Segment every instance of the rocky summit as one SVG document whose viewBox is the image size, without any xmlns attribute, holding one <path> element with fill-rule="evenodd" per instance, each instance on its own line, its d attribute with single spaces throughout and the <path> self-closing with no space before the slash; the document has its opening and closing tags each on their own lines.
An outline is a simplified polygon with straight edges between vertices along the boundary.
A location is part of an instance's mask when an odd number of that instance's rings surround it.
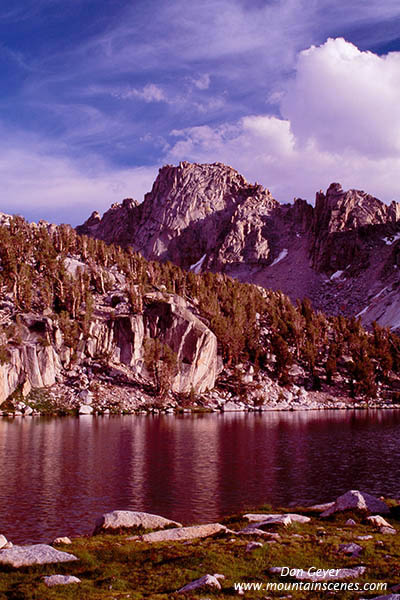
<svg viewBox="0 0 400 600">
<path fill-rule="evenodd" d="M 314 307 L 332 314 L 359 315 L 365 324 L 376 322 L 400 330 L 400 303 L 397 292 L 397 269 L 400 262 L 400 203 L 392 202 L 389 206 L 363 191 L 355 190 L 344 191 L 339 183 L 332 183 L 325 193 L 317 192 L 314 206 L 297 197 L 292 204 L 281 204 L 261 185 L 248 183 L 236 170 L 222 164 L 193 164 L 182 162 L 177 166 L 167 165 L 161 169 L 151 191 L 140 204 L 130 198 L 113 205 L 102 217 L 96 212 L 76 231 L 110 242 L 133 248 L 148 259 L 172 262 L 197 273 L 203 271 L 221 272 L 239 279 L 286 293 L 293 300 L 309 297 Z"/>
</svg>

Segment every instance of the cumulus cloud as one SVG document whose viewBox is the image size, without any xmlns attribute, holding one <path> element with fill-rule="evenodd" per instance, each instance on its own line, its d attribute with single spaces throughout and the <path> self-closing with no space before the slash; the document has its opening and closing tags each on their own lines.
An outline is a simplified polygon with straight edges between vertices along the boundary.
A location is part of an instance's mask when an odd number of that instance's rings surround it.
<svg viewBox="0 0 400 600">
<path fill-rule="evenodd" d="M 300 53 L 297 63 L 296 75 L 281 103 L 281 114 L 291 122 L 291 128 L 299 142 L 314 137 L 324 150 L 351 148 L 370 157 L 390 156 L 400 152 L 400 105 L 399 100 L 400 78 L 400 52 L 394 52 L 384 56 L 378 56 L 370 52 L 362 52 L 354 45 L 341 38 L 329 39 L 323 46 L 310 48 Z"/>
<path fill-rule="evenodd" d="M 234 123 L 227 123 L 214 128 L 208 126 L 188 128 L 174 133 L 179 138 L 169 151 L 169 158 L 175 160 L 185 159 L 205 162 L 219 160 L 232 165 L 252 180 L 257 180 L 270 188 L 277 198 L 283 201 L 291 200 L 295 195 L 312 199 L 317 189 L 325 187 L 332 181 L 341 181 L 344 186 L 364 189 L 385 200 L 400 199 L 400 188 L 396 178 L 400 167 L 400 106 L 397 100 L 400 81 L 400 53 L 396 52 L 380 57 L 370 52 L 363 52 L 343 39 L 328 39 L 326 43 L 318 47 L 313 46 L 299 54 L 295 75 L 286 88 L 285 93 L 276 95 L 282 117 L 266 115 L 247 116 Z"/>
</svg>

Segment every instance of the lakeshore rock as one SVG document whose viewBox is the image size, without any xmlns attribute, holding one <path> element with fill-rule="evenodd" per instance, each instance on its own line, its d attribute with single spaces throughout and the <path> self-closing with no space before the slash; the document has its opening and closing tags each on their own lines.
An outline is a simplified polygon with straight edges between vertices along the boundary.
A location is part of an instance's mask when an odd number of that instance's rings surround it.
<svg viewBox="0 0 400 600">
<path fill-rule="evenodd" d="M 208 537 L 220 533 L 224 533 L 231 532 L 224 526 L 218 523 L 212 523 L 214 524 L 209 524 L 177 528 L 175 529 L 169 529 L 162 531 L 157 531 L 143 535 L 140 539 L 145 542 L 179 541 Z"/>
<path fill-rule="evenodd" d="M 334 504 L 320 515 L 322 517 L 326 517 L 338 512 L 343 512 L 347 510 L 357 510 L 368 514 L 389 514 L 391 509 L 381 500 L 367 493 L 356 490 L 351 490 L 337 498 Z"/>
<path fill-rule="evenodd" d="M 274 514 L 263 514 L 261 513 L 257 514 L 249 513 L 242 516 L 251 522 L 261 523 L 265 524 L 269 522 L 274 523 L 279 523 L 281 520 L 285 524 L 289 524 L 286 518 L 290 518 L 290 522 L 307 523 L 311 521 L 311 518 L 306 516 L 292 513 Z"/>
<path fill-rule="evenodd" d="M 167 527 L 181 527 L 183 526 L 179 523 L 161 516 L 143 512 L 117 510 L 102 515 L 97 521 L 96 524 L 94 534 L 110 530 L 131 529 L 145 530 L 148 529 L 163 529 Z"/>
<path fill-rule="evenodd" d="M 0 549 L 4 547 L 8 544 L 8 541 L 4 535 L 0 535 Z"/>
<path fill-rule="evenodd" d="M 18 546 L 14 546 L 10 549 L 6 549 L 0 550 L 0 564 L 5 564 L 10 565 L 16 568 L 38 564 L 45 564 L 65 562 L 75 561 L 79 559 L 71 554 L 59 551 L 48 545 L 44 544 L 35 544 L 37 545 Z"/>
<path fill-rule="evenodd" d="M 212 575 L 208 574 L 190 583 L 179 589 L 177 593 L 184 593 L 205 588 L 212 588 L 217 590 L 221 590 L 221 585 L 218 580 L 226 578 L 223 575 L 217 574 Z"/>
<path fill-rule="evenodd" d="M 68 545 L 73 543 L 69 537 L 58 537 L 54 539 L 53 544 L 53 545 L 62 544 Z"/>
<path fill-rule="evenodd" d="M 69 576 L 58 574 L 50 576 L 43 577 L 44 582 L 47 587 L 52 587 L 58 585 L 65 585 L 82 583 L 80 579 L 74 576 Z"/>
</svg>

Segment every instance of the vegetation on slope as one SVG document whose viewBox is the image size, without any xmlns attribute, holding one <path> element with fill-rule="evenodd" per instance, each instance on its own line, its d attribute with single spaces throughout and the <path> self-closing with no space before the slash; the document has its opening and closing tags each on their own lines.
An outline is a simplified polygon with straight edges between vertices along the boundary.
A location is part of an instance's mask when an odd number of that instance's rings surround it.
<svg viewBox="0 0 400 600">
<path fill-rule="evenodd" d="M 13 304 L 12 319 L 2 324 L 0 331 L 0 362 L 7 362 L 9 345 L 22 343 L 19 335 L 20 313 L 34 312 L 51 316 L 58 321 L 67 346 L 75 350 L 81 335 L 87 337 L 98 297 L 108 293 L 116 277 L 123 276 L 121 292 L 129 302 L 133 313 L 141 313 L 147 292 L 159 289 L 182 296 L 192 304 L 200 317 L 217 336 L 219 351 L 227 368 L 249 362 L 257 369 L 266 370 L 282 384 L 291 382 L 290 368 L 295 363 L 305 370 L 308 386 L 318 390 L 322 382 L 333 384 L 338 373 L 352 395 L 364 394 L 374 398 L 380 386 L 389 384 L 400 367 L 400 339 L 389 330 L 374 324 L 372 332 L 366 332 L 357 318 L 329 317 L 313 310 L 307 298 L 294 304 L 281 292 L 268 291 L 254 285 L 241 283 L 225 275 L 208 272 L 201 274 L 185 271 L 171 263 L 149 262 L 135 252 L 78 234 L 68 225 L 55 226 L 42 222 L 30 225 L 22 217 L 13 217 L 0 227 L 0 298 L 3 308 Z M 153 363 L 154 375 L 158 377 L 157 361 L 168 360 L 173 367 L 173 359 L 166 349 L 149 348 L 147 353 Z M 70 260 L 80 261 L 73 276 L 67 266 Z M 51 340 L 43 338 L 43 345 L 50 344 Z"/>
</svg>

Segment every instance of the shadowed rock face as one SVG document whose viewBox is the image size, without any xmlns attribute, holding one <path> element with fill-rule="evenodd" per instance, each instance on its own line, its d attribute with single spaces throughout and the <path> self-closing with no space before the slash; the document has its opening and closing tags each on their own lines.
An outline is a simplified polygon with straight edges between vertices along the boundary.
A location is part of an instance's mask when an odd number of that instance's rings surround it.
<svg viewBox="0 0 400 600">
<path fill-rule="evenodd" d="M 308 296 L 316 307 L 332 314 L 354 315 L 362 311 L 363 321 L 367 324 L 374 321 L 400 329 L 400 303 L 396 289 L 397 269 L 400 264 L 400 236 L 396 236 L 400 212 L 400 204 L 395 202 L 388 205 L 361 190 L 344 191 L 339 183 L 332 183 L 325 193 L 317 192 L 314 206 L 299 198 L 292 204 L 281 205 L 259 184 L 252 185 L 233 169 L 220 163 L 200 165 L 184 162 L 176 167 L 169 165 L 161 169 L 151 191 L 140 205 L 130 199 L 113 206 L 101 217 L 95 212 L 77 231 L 125 246 L 131 246 L 149 259 L 170 260 L 187 269 L 220 271 L 244 281 L 255 283 L 267 288 L 280 289 L 294 300 Z M 385 288 L 385 293 L 376 301 L 374 297 Z"/>
</svg>

